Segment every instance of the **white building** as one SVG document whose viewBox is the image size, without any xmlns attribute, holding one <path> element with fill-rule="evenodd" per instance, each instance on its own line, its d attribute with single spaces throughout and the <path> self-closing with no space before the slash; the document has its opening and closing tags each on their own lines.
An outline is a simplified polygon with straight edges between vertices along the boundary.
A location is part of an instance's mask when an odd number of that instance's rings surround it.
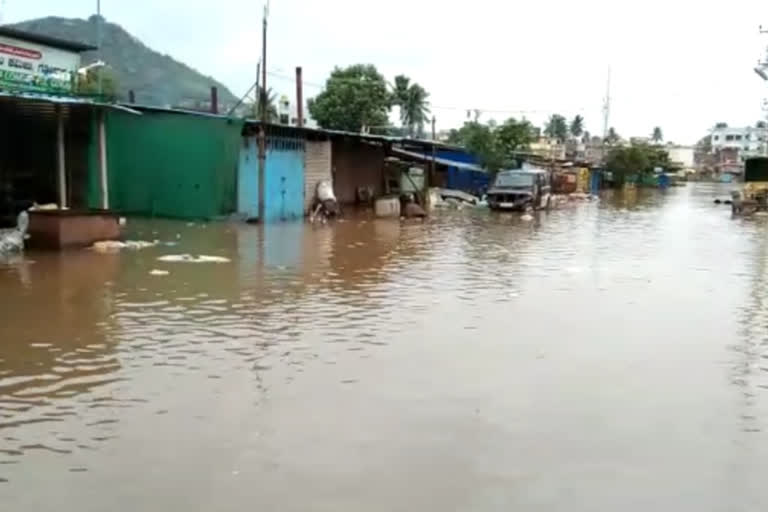
<svg viewBox="0 0 768 512">
<path fill-rule="evenodd" d="M 716 127 L 712 130 L 711 143 L 713 153 L 723 149 L 738 150 L 742 158 L 753 156 L 767 155 L 768 145 L 768 128 L 758 128 L 753 126 L 747 127 Z"/>
<path fill-rule="evenodd" d="M 692 146 L 687 146 L 669 145 L 665 148 L 668 152 L 670 162 L 685 170 L 693 169 L 695 165 L 694 160 L 695 148 Z"/>
</svg>

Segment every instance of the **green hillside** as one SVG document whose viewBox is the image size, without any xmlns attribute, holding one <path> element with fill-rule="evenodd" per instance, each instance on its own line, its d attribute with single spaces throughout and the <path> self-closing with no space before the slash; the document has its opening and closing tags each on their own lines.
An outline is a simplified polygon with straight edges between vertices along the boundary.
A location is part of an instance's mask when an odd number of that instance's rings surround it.
<svg viewBox="0 0 768 512">
<path fill-rule="evenodd" d="M 137 103 L 164 106 L 174 106 L 190 108 L 202 108 L 209 104 L 211 85 L 219 88 L 219 101 L 221 105 L 232 105 L 238 100 L 226 87 L 212 78 L 203 75 L 186 65 L 175 60 L 171 57 L 154 51 L 116 24 L 102 21 L 102 59 L 111 67 L 118 82 L 120 100 L 127 100 L 129 90 L 135 90 Z M 92 16 L 89 20 L 48 17 L 22 22 L 11 26 L 18 29 L 63 39 L 81 42 L 96 46 L 97 16 Z M 98 60 L 97 52 L 85 52 L 83 56 L 83 66 Z"/>
</svg>

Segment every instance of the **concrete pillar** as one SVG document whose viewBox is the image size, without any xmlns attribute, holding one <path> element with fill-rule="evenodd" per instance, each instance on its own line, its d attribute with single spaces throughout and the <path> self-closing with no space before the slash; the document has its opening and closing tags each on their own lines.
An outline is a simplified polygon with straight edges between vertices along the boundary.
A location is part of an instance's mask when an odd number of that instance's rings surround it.
<svg viewBox="0 0 768 512">
<path fill-rule="evenodd" d="M 101 208 L 105 210 L 109 210 L 109 194 L 108 173 L 107 154 L 106 131 L 106 113 L 104 109 L 100 109 L 98 119 L 98 133 L 100 180 L 101 204 Z"/>
<path fill-rule="evenodd" d="M 65 137 L 64 114 L 62 107 L 58 105 L 57 110 L 57 171 L 58 197 L 59 209 L 67 208 L 67 189 L 66 176 Z"/>
</svg>

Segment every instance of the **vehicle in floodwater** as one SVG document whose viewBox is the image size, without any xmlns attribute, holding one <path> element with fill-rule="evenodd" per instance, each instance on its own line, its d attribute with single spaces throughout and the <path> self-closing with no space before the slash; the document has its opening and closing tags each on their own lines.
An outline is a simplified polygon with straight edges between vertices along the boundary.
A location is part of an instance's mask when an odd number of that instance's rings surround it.
<svg viewBox="0 0 768 512">
<path fill-rule="evenodd" d="M 528 209 L 549 209 L 551 202 L 551 176 L 549 171 L 538 169 L 520 169 L 518 170 L 507 170 L 498 172 L 491 187 L 487 193 L 487 201 L 490 208 L 496 210 L 524 211 Z"/>
<path fill-rule="evenodd" d="M 745 165 L 743 190 L 740 192 L 736 191 L 732 192 L 732 210 L 733 214 L 750 214 L 756 211 L 764 211 L 768 210 L 768 158 L 764 157 L 754 157 L 746 160 Z"/>
</svg>

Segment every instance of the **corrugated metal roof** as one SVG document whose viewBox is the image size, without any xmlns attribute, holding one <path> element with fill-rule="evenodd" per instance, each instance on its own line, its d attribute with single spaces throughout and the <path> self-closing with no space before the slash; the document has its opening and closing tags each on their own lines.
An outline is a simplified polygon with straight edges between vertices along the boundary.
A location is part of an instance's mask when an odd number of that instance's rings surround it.
<svg viewBox="0 0 768 512">
<path fill-rule="evenodd" d="M 142 115 L 138 111 L 116 104 L 100 102 L 87 98 L 67 96 L 46 95 L 42 94 L 0 91 L 0 107 L 7 109 L 12 108 L 15 113 L 30 117 L 46 117 L 55 118 L 57 114 L 57 108 L 63 108 L 66 115 L 70 108 L 104 108 L 118 110 L 137 115 Z"/>
<path fill-rule="evenodd" d="M 33 33 L 5 26 L 0 26 L 0 36 L 4 36 L 14 38 L 48 46 L 80 53 L 85 51 L 96 50 L 96 47 L 86 44 L 78 42 L 65 40 L 36 33 Z"/>
<path fill-rule="evenodd" d="M 459 169 L 472 171 L 485 172 L 483 168 L 475 164 L 460 162 L 448 159 L 436 157 L 434 160 L 437 164 L 449 167 L 454 167 Z M 398 155 L 418 160 L 426 163 L 434 161 L 431 155 L 426 155 L 421 153 L 409 151 L 397 148 L 392 148 L 392 153 Z"/>
</svg>

